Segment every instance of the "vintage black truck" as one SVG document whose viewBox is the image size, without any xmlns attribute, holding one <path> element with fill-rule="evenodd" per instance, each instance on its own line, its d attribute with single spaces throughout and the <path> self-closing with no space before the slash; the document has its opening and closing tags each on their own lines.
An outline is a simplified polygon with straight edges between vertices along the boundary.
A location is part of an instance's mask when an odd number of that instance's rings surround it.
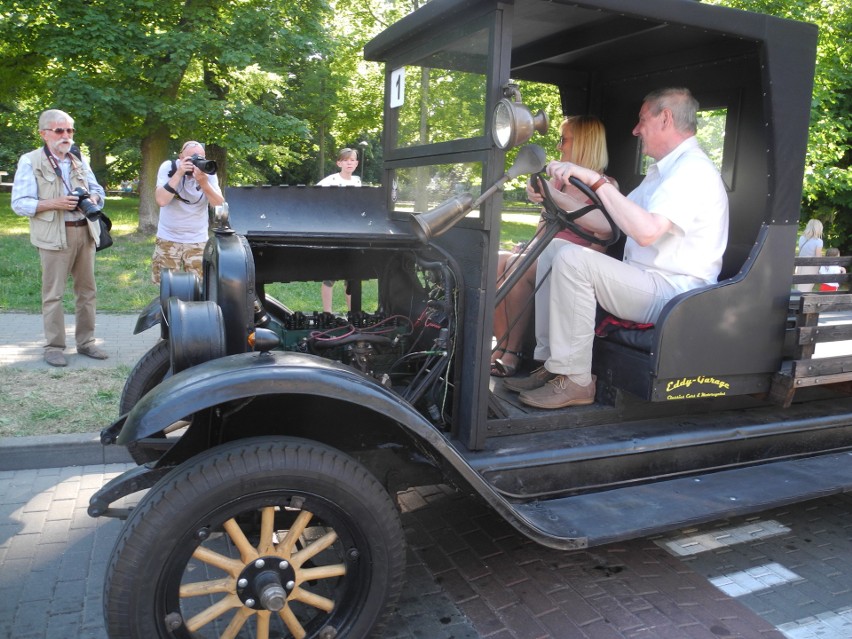
<svg viewBox="0 0 852 639">
<path fill-rule="evenodd" d="M 523 534 L 546 546 L 570 551 L 848 490 L 852 483 L 852 357 L 813 358 L 816 342 L 852 339 L 849 327 L 819 325 L 821 312 L 852 309 L 850 295 L 791 294 L 817 35 L 814 26 L 682 0 L 433 0 L 368 42 L 365 57 L 386 64 L 382 186 L 357 189 L 281 186 L 228 188 L 205 254 L 203 281 L 177 272 L 164 276 L 160 297 L 141 316 L 137 330 L 160 330 L 163 338 L 133 369 L 123 393 L 121 418 L 102 432 L 103 443 L 126 445 L 139 465 L 109 482 L 91 498 L 90 515 L 127 518 L 106 570 L 105 615 L 110 638 L 367 637 L 389 618 L 404 576 L 404 539 L 393 495 L 410 486 L 445 482 L 479 497 Z M 611 173 L 627 193 L 644 177 L 640 148 L 631 133 L 644 95 L 661 86 L 688 86 L 720 127 L 718 162 L 730 199 L 730 234 L 719 284 L 671 299 L 652 331 L 609 335 L 595 343 L 596 402 L 589 406 L 543 411 L 524 406 L 489 373 L 493 308 L 515 281 L 496 282 L 503 188 L 508 181 L 541 171 L 545 160 L 539 142 L 547 121 L 521 100 L 528 82 L 556 87 L 565 114 L 597 114 L 607 125 Z M 348 280 L 353 308 L 346 318 L 288 305 L 267 292 L 274 283 Z M 572 223 L 566 212 L 548 210 L 548 230 Z M 363 308 L 363 287 L 376 286 L 378 308 Z M 131 509 L 120 499 L 145 490 Z"/>
</svg>

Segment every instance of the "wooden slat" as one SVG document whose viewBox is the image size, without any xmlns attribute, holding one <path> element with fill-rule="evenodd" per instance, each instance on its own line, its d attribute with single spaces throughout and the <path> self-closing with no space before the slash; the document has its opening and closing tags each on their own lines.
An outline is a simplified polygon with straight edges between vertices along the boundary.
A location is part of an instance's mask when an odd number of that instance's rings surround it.
<svg viewBox="0 0 852 639">
<path fill-rule="evenodd" d="M 830 274 L 794 274 L 792 280 L 793 284 L 814 283 L 844 283 L 852 281 L 852 273 Z"/>
<path fill-rule="evenodd" d="M 821 257 L 808 257 L 806 258 L 796 257 L 794 261 L 795 266 L 824 266 L 837 265 L 846 267 L 847 273 L 833 274 L 793 274 L 792 280 L 793 284 L 842 283 L 852 282 L 852 273 L 848 272 L 852 263 L 852 256 L 827 257 L 823 256 Z"/>
<path fill-rule="evenodd" d="M 852 356 L 838 356 L 833 357 L 814 359 L 805 359 L 793 361 L 792 366 L 792 378 L 797 379 L 807 377 L 821 377 L 839 374 L 848 374 L 852 375 Z"/>
<path fill-rule="evenodd" d="M 802 327 L 797 330 L 797 344 L 801 345 L 841 341 L 852 340 L 852 324 L 844 324 L 840 325 L 828 325 L 812 327 Z"/>
<path fill-rule="evenodd" d="M 788 408 L 792 404 L 792 400 L 795 392 L 795 386 L 793 378 L 785 372 L 783 373 L 776 373 L 773 377 L 770 386 L 769 397 L 772 402 L 784 408 Z"/>
<path fill-rule="evenodd" d="M 845 256 L 831 257 L 823 256 L 821 257 L 796 257 L 793 263 L 797 266 L 823 266 L 832 265 L 849 266 L 852 262 L 852 256 Z"/>
<path fill-rule="evenodd" d="M 848 372 L 846 373 L 839 373 L 835 374 L 810 377 L 802 377 L 793 379 L 792 382 L 793 388 L 802 388 L 810 386 L 819 386 L 852 381 L 852 372 Z"/>
<path fill-rule="evenodd" d="M 825 295 L 811 294 L 803 294 L 800 299 L 799 306 L 800 312 L 804 314 L 811 313 L 819 313 L 852 310 L 852 294 L 829 294 Z"/>
</svg>

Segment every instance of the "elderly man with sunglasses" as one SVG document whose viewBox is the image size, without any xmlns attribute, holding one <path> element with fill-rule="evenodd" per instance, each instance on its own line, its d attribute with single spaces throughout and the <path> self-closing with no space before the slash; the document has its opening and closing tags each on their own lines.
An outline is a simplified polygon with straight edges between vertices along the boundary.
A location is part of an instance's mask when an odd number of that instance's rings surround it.
<svg viewBox="0 0 852 639">
<path fill-rule="evenodd" d="M 159 285 L 162 269 L 181 270 L 202 276 L 203 251 L 207 241 L 209 225 L 208 207 L 221 205 L 224 201 L 215 172 L 208 173 L 200 169 L 192 159 L 201 160 L 206 158 L 204 146 L 198 141 L 188 141 L 183 144 L 177 160 L 167 160 L 159 167 L 155 196 L 160 212 L 154 253 L 152 259 L 152 281 Z"/>
<path fill-rule="evenodd" d="M 64 350 L 66 346 L 63 301 L 68 275 L 72 277 L 75 300 L 75 340 L 78 353 L 96 359 L 107 359 L 107 353 L 95 345 L 96 289 L 94 270 L 96 244 L 99 232 L 94 223 L 88 221 L 78 207 L 80 198 L 71 192 L 78 188 L 85 189 L 94 204 L 103 204 L 105 194 L 86 162 L 71 152 L 74 141 L 74 120 L 65 112 L 55 109 L 43 111 L 39 119 L 39 134 L 45 145 L 20 157 L 13 183 L 11 206 L 16 213 L 29 218 L 31 243 L 39 250 L 42 274 L 42 312 L 46 342 L 44 358 L 50 366 L 67 366 Z"/>
</svg>

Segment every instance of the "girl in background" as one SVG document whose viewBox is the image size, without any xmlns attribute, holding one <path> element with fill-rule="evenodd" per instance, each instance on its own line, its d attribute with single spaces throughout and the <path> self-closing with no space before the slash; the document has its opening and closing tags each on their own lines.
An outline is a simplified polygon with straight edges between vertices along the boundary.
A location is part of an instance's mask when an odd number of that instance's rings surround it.
<svg viewBox="0 0 852 639">
<path fill-rule="evenodd" d="M 823 227 L 822 223 L 816 219 L 810 219 L 807 224 L 803 233 L 798 240 L 798 257 L 822 257 L 823 240 L 822 239 Z M 795 272 L 800 275 L 807 274 L 817 274 L 820 268 L 816 266 L 798 266 Z M 801 292 L 811 292 L 814 287 L 814 283 L 796 284 L 796 289 Z"/>
</svg>

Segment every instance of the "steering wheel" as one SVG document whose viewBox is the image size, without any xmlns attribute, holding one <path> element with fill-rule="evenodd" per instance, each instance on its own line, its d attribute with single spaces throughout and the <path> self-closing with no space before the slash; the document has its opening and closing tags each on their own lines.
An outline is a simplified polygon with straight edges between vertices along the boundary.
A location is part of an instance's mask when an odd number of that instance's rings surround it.
<svg viewBox="0 0 852 639">
<path fill-rule="evenodd" d="M 534 190 L 542 195 L 545 214 L 549 219 L 556 219 L 561 225 L 587 241 L 606 247 L 613 245 L 620 240 L 622 232 L 614 222 L 608 211 L 596 193 L 584 183 L 572 176 L 568 181 L 588 197 L 593 203 L 571 212 L 569 212 L 559 207 L 551 197 L 548 184 L 543 173 L 539 172 L 532 175 Z M 605 240 L 597 237 L 577 224 L 575 220 L 596 209 L 600 210 L 610 226 L 611 237 Z"/>
</svg>

